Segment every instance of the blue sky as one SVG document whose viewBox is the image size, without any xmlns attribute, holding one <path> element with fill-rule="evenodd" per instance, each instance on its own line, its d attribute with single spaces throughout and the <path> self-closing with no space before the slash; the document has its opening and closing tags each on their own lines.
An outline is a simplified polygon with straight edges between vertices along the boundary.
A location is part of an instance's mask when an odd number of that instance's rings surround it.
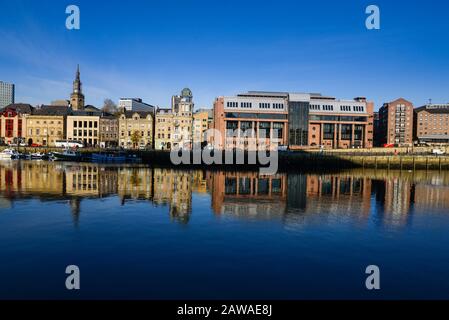
<svg viewBox="0 0 449 320">
<path fill-rule="evenodd" d="M 81 64 L 81 71 L 87 103 L 101 106 L 104 98 L 142 97 L 146 102 L 164 107 L 169 106 L 171 95 L 179 93 L 184 86 L 192 89 L 197 107 L 211 107 L 215 97 L 250 90 L 305 92 L 317 92 L 342 98 L 365 96 L 376 103 L 376 110 L 384 101 L 390 101 L 401 96 L 420 106 L 432 98 L 434 102 L 449 102 L 449 2 L 445 0 L 409 1 L 325 1 L 321 0 L 309 1 L 233 1 L 150 1 L 138 0 L 118 1 L 0 0 L 0 80 L 16 83 L 16 101 L 39 104 L 69 97 L 77 63 Z M 365 8 L 371 4 L 379 5 L 381 12 L 381 30 L 370 31 L 365 28 Z M 65 8 L 71 4 L 79 5 L 81 12 L 81 29 L 77 31 L 65 29 Z"/>
</svg>

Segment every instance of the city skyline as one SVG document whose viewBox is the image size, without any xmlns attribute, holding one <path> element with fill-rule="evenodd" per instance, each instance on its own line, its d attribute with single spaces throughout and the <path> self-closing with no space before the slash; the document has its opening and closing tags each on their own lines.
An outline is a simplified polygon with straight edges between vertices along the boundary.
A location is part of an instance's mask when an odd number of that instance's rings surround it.
<svg viewBox="0 0 449 320">
<path fill-rule="evenodd" d="M 173 1 L 168 4 L 136 2 L 140 10 L 124 8 L 114 3 L 106 7 L 84 1 L 77 1 L 81 11 L 81 29 L 69 31 L 65 27 L 65 4 L 48 1 L 38 4 L 27 1 L 2 2 L 4 10 L 0 13 L 1 59 L 2 81 L 16 84 L 16 101 L 36 105 L 63 98 L 71 91 L 74 67 L 79 63 L 82 69 L 86 104 L 101 106 L 105 98 L 138 97 L 149 103 L 162 107 L 170 106 L 170 97 L 178 93 L 179 88 L 190 87 L 194 93 L 197 107 L 211 108 L 215 97 L 237 94 L 243 90 L 305 92 L 317 92 L 347 98 L 363 95 L 375 103 L 375 111 L 385 102 L 404 97 L 418 106 L 425 105 L 431 98 L 434 103 L 447 103 L 446 89 L 449 82 L 444 76 L 449 70 L 446 62 L 449 54 L 448 44 L 441 40 L 449 36 L 449 26 L 445 24 L 444 14 L 449 5 L 442 1 L 435 1 L 434 6 L 412 7 L 401 1 L 393 4 L 382 0 L 377 3 L 381 10 L 381 30 L 370 31 L 364 27 L 366 2 L 358 1 L 338 5 L 324 1 L 312 4 L 305 4 L 282 1 L 275 5 L 247 2 L 238 5 L 238 11 L 233 4 L 206 4 L 200 1 L 187 5 Z M 177 9 L 174 15 L 168 6 Z"/>
</svg>

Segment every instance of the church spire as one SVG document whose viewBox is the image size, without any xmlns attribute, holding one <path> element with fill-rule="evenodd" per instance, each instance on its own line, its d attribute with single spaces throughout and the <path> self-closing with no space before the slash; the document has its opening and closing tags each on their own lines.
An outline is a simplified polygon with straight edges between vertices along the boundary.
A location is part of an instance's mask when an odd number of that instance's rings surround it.
<svg viewBox="0 0 449 320">
<path fill-rule="evenodd" d="M 77 68 L 76 75 L 75 79 L 73 83 L 73 91 L 71 95 L 71 105 L 74 110 L 82 110 L 84 107 L 84 96 L 82 93 L 82 83 L 80 79 L 80 68 L 78 63 Z"/>
<path fill-rule="evenodd" d="M 78 63 L 77 67 L 76 78 L 76 80 L 80 81 L 80 68 Z"/>
</svg>

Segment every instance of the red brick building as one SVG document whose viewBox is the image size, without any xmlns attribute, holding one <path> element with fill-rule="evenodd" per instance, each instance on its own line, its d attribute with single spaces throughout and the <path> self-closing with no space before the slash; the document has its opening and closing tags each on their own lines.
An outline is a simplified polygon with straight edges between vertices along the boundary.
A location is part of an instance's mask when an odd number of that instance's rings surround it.
<svg viewBox="0 0 449 320">
<path fill-rule="evenodd" d="M 0 110 L 0 138 L 3 143 L 9 144 L 13 143 L 17 143 L 19 139 L 24 139 L 26 132 L 26 121 L 25 116 L 32 113 L 33 107 L 28 104 L 12 104 Z"/>
<path fill-rule="evenodd" d="M 390 144 L 397 146 L 412 146 L 413 142 L 413 128 L 414 108 L 412 103 L 402 98 L 401 98 L 394 101 L 384 104 L 379 111 L 379 140 L 381 145 Z"/>
</svg>

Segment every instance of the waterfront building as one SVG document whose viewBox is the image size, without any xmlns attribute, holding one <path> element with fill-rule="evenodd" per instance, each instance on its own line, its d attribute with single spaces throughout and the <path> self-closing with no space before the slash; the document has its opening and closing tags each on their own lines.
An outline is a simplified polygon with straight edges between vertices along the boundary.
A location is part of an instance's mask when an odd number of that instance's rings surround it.
<svg viewBox="0 0 449 320">
<path fill-rule="evenodd" d="M 427 104 L 427 105 L 414 109 L 415 116 L 414 117 L 414 137 L 417 142 L 421 144 L 449 144 L 449 104 Z"/>
<path fill-rule="evenodd" d="M 240 94 L 236 96 L 222 97 L 217 98 L 214 104 L 214 127 L 218 136 L 214 135 L 213 140 L 214 148 L 230 150 L 238 149 L 247 150 L 256 150 L 260 148 L 272 149 L 278 144 L 283 145 L 287 145 L 288 115 L 288 95 L 280 93 L 258 92 L 249 92 L 244 94 Z M 239 130 L 236 137 L 236 130 Z M 246 137 L 241 137 L 242 133 Z"/>
<path fill-rule="evenodd" d="M 288 143 L 290 149 L 301 149 L 311 147 L 319 147 L 332 149 L 363 148 L 371 148 L 373 145 L 373 112 L 374 104 L 361 97 L 350 100 L 341 100 L 334 97 L 324 96 L 318 93 L 305 94 L 303 93 L 290 93 L 288 96 L 288 120 L 289 130 Z"/>
<path fill-rule="evenodd" d="M 381 145 L 390 144 L 388 145 L 403 146 L 412 146 L 413 142 L 413 120 L 414 116 L 413 105 L 412 103 L 402 98 L 384 104 L 379 111 L 379 132 Z"/>
<path fill-rule="evenodd" d="M 136 112 L 130 111 L 126 111 L 119 116 L 119 146 L 125 148 L 152 148 L 153 144 L 153 126 L 154 118 L 153 112 L 146 112 L 140 111 Z"/>
<path fill-rule="evenodd" d="M 171 150 L 172 145 L 172 141 L 173 123 L 174 113 L 173 115 L 172 109 L 161 109 L 163 108 L 157 110 L 156 114 L 155 127 L 155 133 L 154 137 L 155 141 L 155 150 Z"/>
<path fill-rule="evenodd" d="M 15 102 L 15 85 L 1 81 L 0 82 L 0 109 L 2 109 L 9 105 L 14 104 Z"/>
<path fill-rule="evenodd" d="M 82 83 L 80 79 L 80 70 L 79 65 L 78 65 L 75 79 L 73 83 L 73 91 L 70 98 L 70 102 L 72 109 L 76 111 L 81 110 L 83 110 L 85 105 L 85 98 L 82 92 Z"/>
<path fill-rule="evenodd" d="M 73 110 L 71 114 L 67 118 L 67 140 L 72 141 L 78 141 L 82 143 L 87 147 L 95 147 L 99 146 L 100 140 L 100 119 L 103 114 L 99 109 L 93 106 L 89 105 L 80 110 Z"/>
<path fill-rule="evenodd" d="M 208 109 L 204 108 L 202 109 L 198 109 L 198 111 L 196 112 L 201 113 L 206 112 L 208 113 L 207 128 L 210 131 L 208 131 L 206 136 L 205 137 L 207 144 L 207 145 L 212 146 L 213 144 L 213 130 L 211 129 L 214 129 L 214 114 L 213 109 Z"/>
<path fill-rule="evenodd" d="M 119 100 L 118 109 L 122 112 L 127 111 L 131 111 L 154 112 L 157 108 L 149 104 L 142 102 L 144 101 L 140 98 L 122 98 Z"/>
<path fill-rule="evenodd" d="M 118 146 L 119 128 L 119 121 L 117 117 L 113 115 L 103 114 L 100 118 L 100 147 L 105 148 L 114 148 Z"/>
<path fill-rule="evenodd" d="M 193 128 L 192 126 L 193 134 L 193 145 L 198 147 L 201 148 L 201 147 L 205 142 L 206 144 L 208 140 L 206 135 L 209 128 L 209 112 L 207 111 L 198 111 L 194 113 L 193 118 Z"/>
<path fill-rule="evenodd" d="M 320 94 L 288 93 L 280 92 L 250 92 L 232 97 L 219 97 L 214 104 L 214 127 L 220 134 L 221 142 L 214 138 L 215 149 L 242 149 L 251 150 L 266 145 L 268 149 L 273 149 L 276 145 L 287 146 L 291 149 L 301 149 L 311 147 L 336 148 L 347 148 L 358 147 L 371 148 L 373 144 L 373 103 L 368 101 L 364 98 L 356 98 L 352 100 L 339 100 L 333 97 L 327 97 Z M 250 138 L 233 137 L 231 132 L 238 129 L 242 132 L 249 130 L 253 134 Z"/>
<path fill-rule="evenodd" d="M 0 134 L 1 142 L 6 144 L 19 143 L 25 143 L 26 127 L 26 116 L 32 113 L 34 108 L 28 104 L 11 104 L 0 110 Z"/>
<path fill-rule="evenodd" d="M 379 116 L 379 112 L 374 112 L 373 115 L 373 130 L 374 134 L 373 145 L 375 147 L 380 147 L 382 146 L 381 143 L 380 126 Z"/>
<path fill-rule="evenodd" d="M 33 113 L 26 116 L 26 143 L 30 146 L 34 144 L 44 146 L 54 147 L 57 140 L 63 140 L 66 136 L 66 121 L 67 117 L 71 112 L 71 108 L 67 106 L 52 106 L 44 105 L 39 108 L 34 110 Z"/>
<path fill-rule="evenodd" d="M 326 148 L 338 149 L 359 148 L 373 148 L 373 112 L 374 104 L 368 101 L 363 97 L 359 97 L 352 100 L 339 100 L 333 97 L 328 97 L 317 94 L 311 94 L 310 97 L 308 117 L 308 146 L 314 147 L 319 146 Z M 290 113 L 290 120 L 292 118 Z M 288 123 L 294 123 L 293 121 Z"/>
<path fill-rule="evenodd" d="M 187 88 L 182 90 L 181 94 L 172 97 L 173 128 L 171 136 L 172 140 L 171 145 L 172 149 L 186 149 L 188 150 L 192 148 L 192 135 L 193 113 L 194 106 L 193 99 L 193 95 L 191 90 Z"/>
</svg>

